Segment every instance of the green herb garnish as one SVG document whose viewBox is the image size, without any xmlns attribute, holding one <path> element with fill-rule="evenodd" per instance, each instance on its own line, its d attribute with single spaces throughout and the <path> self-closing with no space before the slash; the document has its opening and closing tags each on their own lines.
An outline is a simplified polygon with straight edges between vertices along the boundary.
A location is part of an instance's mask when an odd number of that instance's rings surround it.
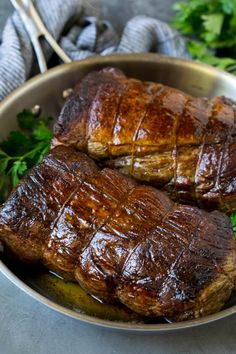
<svg viewBox="0 0 236 354">
<path fill-rule="evenodd" d="M 234 213 L 230 215 L 230 217 L 233 228 L 234 235 L 236 236 L 236 213 Z"/>
<path fill-rule="evenodd" d="M 17 119 L 20 130 L 11 132 L 6 140 L 0 143 L 0 202 L 3 202 L 6 198 L 11 190 L 27 172 L 32 167 L 41 161 L 48 151 L 50 147 L 50 143 L 52 138 L 52 132 L 48 126 L 52 118 L 46 114 L 42 117 L 38 117 L 29 110 L 25 110 L 17 115 Z"/>
<path fill-rule="evenodd" d="M 191 0 L 186 2 L 182 1 L 178 2 L 174 5 L 174 8 L 177 12 L 173 23 L 176 28 L 185 35 L 189 35 L 193 37 L 188 44 L 188 49 L 193 58 L 217 67 L 232 73 L 236 75 L 236 0 Z"/>
<path fill-rule="evenodd" d="M 204 43 L 198 42 L 193 40 L 189 40 L 187 44 L 188 52 L 192 55 L 193 59 L 196 59 L 202 62 L 219 68 L 220 69 L 227 71 L 235 75 L 236 75 L 236 60 L 232 58 L 223 58 L 215 56 L 212 51 L 210 51 Z"/>
</svg>

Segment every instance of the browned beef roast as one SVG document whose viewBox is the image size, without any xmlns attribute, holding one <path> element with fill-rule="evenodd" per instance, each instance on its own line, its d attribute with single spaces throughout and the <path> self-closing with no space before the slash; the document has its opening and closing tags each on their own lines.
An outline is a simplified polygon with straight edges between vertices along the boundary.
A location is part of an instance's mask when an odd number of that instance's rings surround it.
<svg viewBox="0 0 236 354">
<path fill-rule="evenodd" d="M 142 185 L 114 170 L 106 169 L 100 170 L 91 159 L 69 147 L 61 147 L 54 148 L 39 166 L 34 167 L 18 186 L 0 210 L 0 240 L 21 260 L 33 263 L 41 263 L 71 279 L 76 279 L 85 290 L 105 301 L 119 301 L 140 314 L 150 316 L 165 316 L 173 320 L 180 320 L 199 317 L 220 310 L 230 295 L 236 281 L 236 244 L 228 217 L 217 211 L 208 213 L 195 207 L 175 204 L 163 193 L 151 187 Z"/>
<path fill-rule="evenodd" d="M 58 144 L 73 145 L 97 159 L 140 181 L 145 181 L 157 187 L 162 187 L 168 192 L 172 199 L 190 204 L 194 203 L 209 209 L 217 208 L 223 211 L 236 211 L 236 107 L 235 103 L 223 97 L 217 97 L 212 99 L 194 98 L 178 90 L 157 83 L 147 82 L 126 78 L 122 72 L 116 69 L 105 69 L 98 72 L 93 72 L 86 76 L 77 86 L 63 108 L 55 128 L 54 146 Z"/>
</svg>

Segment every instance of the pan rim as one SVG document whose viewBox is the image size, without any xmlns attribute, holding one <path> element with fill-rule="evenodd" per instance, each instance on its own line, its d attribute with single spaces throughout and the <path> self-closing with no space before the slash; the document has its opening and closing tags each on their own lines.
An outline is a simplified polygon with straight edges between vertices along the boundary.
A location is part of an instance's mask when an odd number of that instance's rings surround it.
<svg viewBox="0 0 236 354">
<path fill-rule="evenodd" d="M 181 322 L 162 324 L 147 324 L 128 322 L 121 322 L 101 319 L 96 317 L 77 312 L 73 310 L 59 304 L 49 299 L 32 288 L 23 281 L 16 275 L 0 260 L 0 270 L 5 277 L 21 290 L 25 292 L 28 295 L 42 304 L 46 305 L 47 307 L 67 316 L 81 321 L 86 323 L 111 329 L 125 330 L 137 332 L 167 332 L 186 329 L 194 328 L 205 324 L 209 324 L 218 320 L 234 315 L 236 312 L 236 305 L 224 310 L 214 314 L 203 317 L 198 319 L 185 321 Z"/>
</svg>

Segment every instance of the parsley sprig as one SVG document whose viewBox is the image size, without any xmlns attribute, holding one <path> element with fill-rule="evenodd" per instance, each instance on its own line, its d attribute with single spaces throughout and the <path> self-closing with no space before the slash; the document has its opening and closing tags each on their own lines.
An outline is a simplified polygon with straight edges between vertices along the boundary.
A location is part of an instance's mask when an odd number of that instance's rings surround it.
<svg viewBox="0 0 236 354">
<path fill-rule="evenodd" d="M 175 27 L 182 33 L 189 36 L 187 43 L 187 47 L 189 52 L 193 58 L 236 75 L 236 0 L 191 0 L 187 1 L 179 1 L 173 5 L 176 13 L 173 23 Z M 236 237 L 236 213 L 230 215 L 234 233 Z"/>
<path fill-rule="evenodd" d="M 7 139 L 0 143 L 0 202 L 3 202 L 7 197 L 12 188 L 16 186 L 20 179 L 26 174 L 29 169 L 41 161 L 48 151 L 52 137 L 52 131 L 48 126 L 52 118 L 46 114 L 41 117 L 38 117 L 29 110 L 24 110 L 16 116 L 17 118 L 20 130 L 12 131 L 9 135 Z"/>
<path fill-rule="evenodd" d="M 189 51 L 193 58 L 220 68 L 236 75 L 236 0 L 190 0 L 186 2 L 184 1 L 177 2 L 173 7 L 177 11 L 173 24 L 182 33 L 186 35 L 192 36 L 187 45 Z"/>
</svg>

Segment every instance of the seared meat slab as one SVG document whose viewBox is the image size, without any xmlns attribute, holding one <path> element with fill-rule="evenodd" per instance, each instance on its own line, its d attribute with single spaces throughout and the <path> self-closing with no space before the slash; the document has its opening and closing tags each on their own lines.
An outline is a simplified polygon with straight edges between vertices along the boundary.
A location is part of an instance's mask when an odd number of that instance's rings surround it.
<svg viewBox="0 0 236 354">
<path fill-rule="evenodd" d="M 76 87 L 63 108 L 55 128 L 54 146 L 60 144 L 76 146 L 80 150 L 88 153 L 91 157 L 101 160 L 107 165 L 116 169 L 141 181 L 145 181 L 157 187 L 162 187 L 168 192 L 172 199 L 190 204 L 194 203 L 209 209 L 217 208 L 226 212 L 236 211 L 236 107 L 235 103 L 223 97 L 217 97 L 210 100 L 203 98 L 194 98 L 178 90 L 157 83 L 145 82 L 133 79 L 127 79 L 125 75 L 117 69 L 108 68 L 88 74 Z"/>
<path fill-rule="evenodd" d="M 88 292 L 105 301 L 119 301 L 138 313 L 148 316 L 165 316 L 173 320 L 180 320 L 199 317 L 220 310 L 230 295 L 235 284 L 236 276 L 236 249 L 229 218 L 218 211 L 208 213 L 195 207 L 175 204 L 163 193 L 151 187 L 141 185 L 115 170 L 105 169 L 100 170 L 91 159 L 69 147 L 59 146 L 52 150 L 40 165 L 33 168 L 0 209 L 0 241 L 21 260 L 31 263 L 41 263 L 63 275 L 78 282 Z"/>
</svg>

